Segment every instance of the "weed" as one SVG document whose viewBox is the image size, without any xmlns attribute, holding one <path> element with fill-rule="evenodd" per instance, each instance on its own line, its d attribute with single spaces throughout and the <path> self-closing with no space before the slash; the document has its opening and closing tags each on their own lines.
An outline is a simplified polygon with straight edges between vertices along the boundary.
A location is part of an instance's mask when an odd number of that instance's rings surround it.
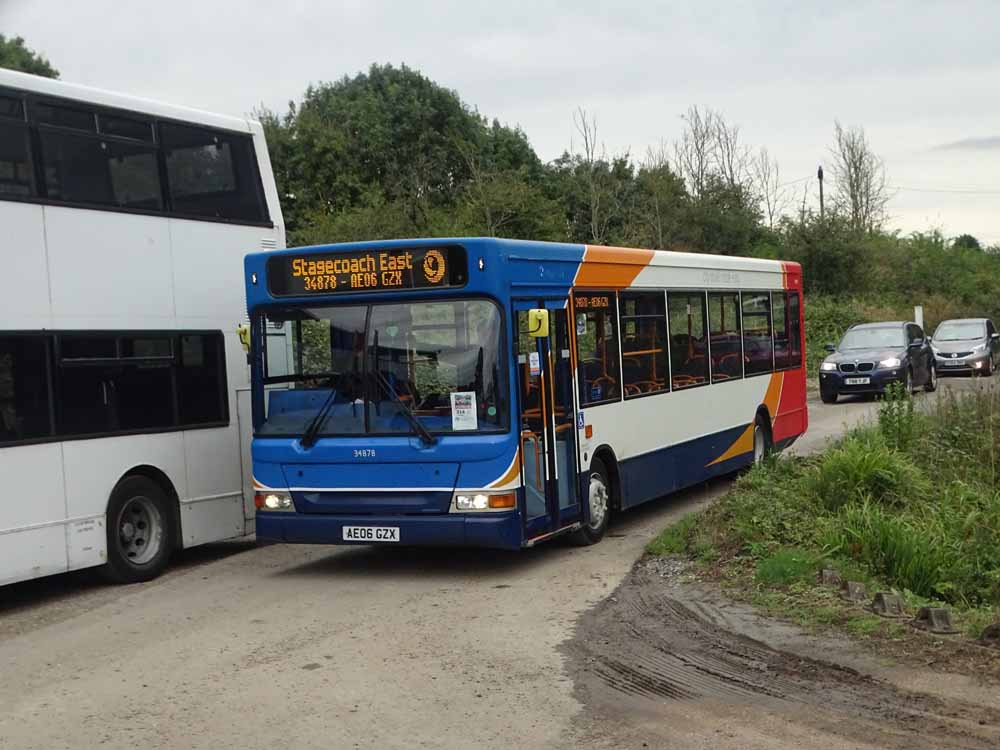
<svg viewBox="0 0 1000 750">
<path fill-rule="evenodd" d="M 927 480 L 909 457 L 890 448 L 886 443 L 880 432 L 868 429 L 858 431 L 825 454 L 810 480 L 810 489 L 818 496 L 826 510 L 833 512 L 854 501 L 871 500 L 886 504 L 900 504 L 913 497 L 926 494 L 929 487 Z"/>
<path fill-rule="evenodd" d="M 886 389 L 885 395 L 879 406 L 878 415 L 879 430 L 888 446 L 897 450 L 905 450 L 913 446 L 917 437 L 917 423 L 912 395 L 901 383 L 892 383 Z"/>
<path fill-rule="evenodd" d="M 665 529 L 647 545 L 646 551 L 650 554 L 659 556 L 671 554 L 681 554 L 687 550 L 688 538 L 699 516 L 696 512 L 684 517 L 674 524 Z"/>
<path fill-rule="evenodd" d="M 876 634 L 882 629 L 883 621 L 878 617 L 874 615 L 858 615 L 847 620 L 844 624 L 845 628 L 851 633 L 857 636 L 868 637 Z"/>
<path fill-rule="evenodd" d="M 792 548 L 782 548 L 758 562 L 756 570 L 756 580 L 761 583 L 772 585 L 788 585 L 814 576 L 818 568 L 818 561 L 803 550 Z"/>
</svg>

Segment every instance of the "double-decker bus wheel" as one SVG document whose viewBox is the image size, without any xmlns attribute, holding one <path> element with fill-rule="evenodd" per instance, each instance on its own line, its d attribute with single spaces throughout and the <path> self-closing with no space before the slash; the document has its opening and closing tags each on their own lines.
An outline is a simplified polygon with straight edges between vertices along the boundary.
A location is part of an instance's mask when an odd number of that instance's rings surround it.
<svg viewBox="0 0 1000 750">
<path fill-rule="evenodd" d="M 107 512 L 107 562 L 102 571 L 105 577 L 114 583 L 127 583 L 147 581 L 159 575 L 166 567 L 173 544 L 170 519 L 170 503 L 162 489 L 154 482 L 146 477 L 133 475 L 121 480 L 112 493 Z"/>
</svg>

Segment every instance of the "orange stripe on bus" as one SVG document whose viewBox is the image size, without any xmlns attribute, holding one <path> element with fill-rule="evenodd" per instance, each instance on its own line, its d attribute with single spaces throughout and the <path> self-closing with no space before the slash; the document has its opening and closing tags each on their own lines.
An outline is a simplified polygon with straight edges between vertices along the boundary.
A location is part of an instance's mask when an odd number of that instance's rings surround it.
<svg viewBox="0 0 1000 750">
<path fill-rule="evenodd" d="M 520 474 L 519 455 L 520 449 L 515 451 L 514 459 L 504 475 L 495 481 L 490 483 L 489 487 L 505 487 L 516 479 Z"/>
<path fill-rule="evenodd" d="M 596 246 L 586 246 L 583 260 L 573 285 L 581 287 L 612 288 L 625 288 L 630 286 L 639 274 L 650 262 L 654 256 L 654 251 L 627 248 Z"/>
<path fill-rule="evenodd" d="M 754 423 L 750 423 L 731 446 L 720 456 L 705 466 L 711 466 L 737 456 L 742 455 L 753 450 L 753 437 Z M 772 423 L 777 415 L 778 409 L 785 373 L 780 372 L 771 374 L 764 398 L 764 404 L 768 410 Z"/>
</svg>

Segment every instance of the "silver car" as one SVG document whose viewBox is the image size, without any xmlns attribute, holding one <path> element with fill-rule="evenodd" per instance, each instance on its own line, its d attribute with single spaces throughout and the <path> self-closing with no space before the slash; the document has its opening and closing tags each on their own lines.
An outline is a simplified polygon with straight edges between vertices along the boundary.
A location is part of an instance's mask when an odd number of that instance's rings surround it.
<svg viewBox="0 0 1000 750">
<path fill-rule="evenodd" d="M 992 321 L 986 318 L 949 319 L 939 324 L 932 338 L 932 346 L 938 373 L 942 375 L 953 373 L 966 373 L 991 375 L 1000 358 L 1000 334 L 996 330 Z"/>
</svg>

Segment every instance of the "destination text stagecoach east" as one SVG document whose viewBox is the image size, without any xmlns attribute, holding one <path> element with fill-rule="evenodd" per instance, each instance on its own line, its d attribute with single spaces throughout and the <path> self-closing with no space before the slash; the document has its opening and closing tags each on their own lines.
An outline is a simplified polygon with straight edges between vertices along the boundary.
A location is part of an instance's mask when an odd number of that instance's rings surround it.
<svg viewBox="0 0 1000 750">
<path fill-rule="evenodd" d="M 302 277 L 307 291 L 332 290 L 345 285 L 351 289 L 391 288 L 404 286 L 403 271 L 413 271 L 413 256 L 411 252 L 397 253 L 381 252 L 352 257 L 311 260 L 303 258 L 292 259 L 292 277 Z"/>
</svg>

